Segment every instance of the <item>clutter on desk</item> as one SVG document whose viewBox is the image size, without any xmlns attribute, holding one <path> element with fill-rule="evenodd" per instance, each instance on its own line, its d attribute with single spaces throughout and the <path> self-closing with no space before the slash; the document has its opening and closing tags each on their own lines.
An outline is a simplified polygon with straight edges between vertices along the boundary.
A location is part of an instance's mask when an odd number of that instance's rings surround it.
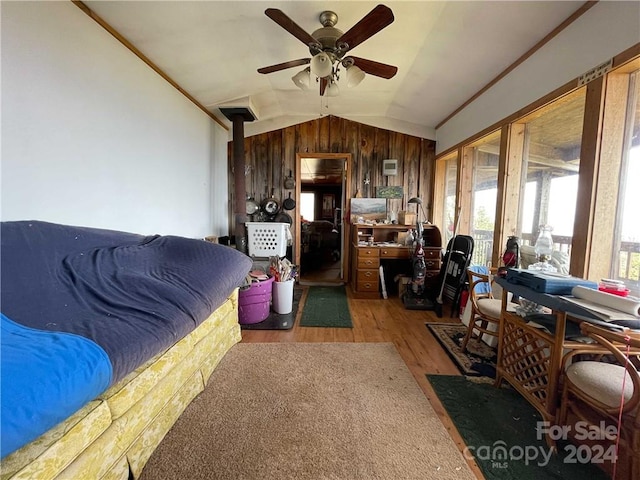
<svg viewBox="0 0 640 480">
<path fill-rule="evenodd" d="M 640 299 L 636 299 L 632 297 L 622 297 L 597 290 L 580 286 L 575 286 L 571 292 L 571 296 L 562 297 L 567 300 L 591 311 L 593 314 L 606 321 L 621 320 L 633 320 L 636 322 L 635 326 L 630 328 L 636 328 L 640 327 Z"/>
<path fill-rule="evenodd" d="M 400 211 L 398 214 L 398 223 L 402 225 L 414 225 L 416 221 L 416 214 L 412 212 L 404 211 Z"/>
<path fill-rule="evenodd" d="M 607 293 L 624 297 L 628 296 L 630 291 L 626 286 L 624 282 L 620 280 L 610 279 L 601 279 L 598 286 L 598 290 Z"/>
</svg>

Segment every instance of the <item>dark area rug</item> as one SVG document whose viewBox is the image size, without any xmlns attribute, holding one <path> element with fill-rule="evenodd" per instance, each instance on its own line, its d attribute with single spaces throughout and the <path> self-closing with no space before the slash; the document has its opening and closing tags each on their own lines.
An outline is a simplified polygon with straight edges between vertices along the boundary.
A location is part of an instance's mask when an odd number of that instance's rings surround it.
<svg viewBox="0 0 640 480">
<path fill-rule="evenodd" d="M 427 323 L 426 325 L 452 359 L 463 374 L 469 376 L 483 376 L 495 378 L 496 374 L 497 351 L 493 348 L 478 339 L 471 339 L 468 343 L 467 350 L 464 354 L 461 349 L 461 345 L 467 333 L 467 328 L 464 324 L 441 323 Z"/>
<path fill-rule="evenodd" d="M 584 458 L 577 459 L 574 445 L 558 444 L 558 454 L 551 454 L 544 437 L 538 438 L 537 427 L 542 418 L 536 410 L 518 393 L 507 385 L 497 389 L 485 380 L 463 376 L 427 375 L 427 378 L 467 446 L 465 455 L 472 455 L 487 479 L 561 479 L 565 480 L 606 479 L 607 475 L 588 459 Z"/>
<path fill-rule="evenodd" d="M 303 288 L 297 285 L 294 288 L 292 310 L 289 314 L 279 314 L 271 310 L 269 316 L 264 321 L 253 324 L 241 324 L 241 329 L 248 330 L 289 330 L 294 326 L 295 320 L 298 310 L 300 300 L 302 296 Z"/>
<path fill-rule="evenodd" d="M 352 328 L 352 322 L 347 300 L 345 288 L 343 285 L 334 287 L 322 286 L 310 286 L 301 317 L 300 326 L 307 327 L 327 327 Z"/>
</svg>

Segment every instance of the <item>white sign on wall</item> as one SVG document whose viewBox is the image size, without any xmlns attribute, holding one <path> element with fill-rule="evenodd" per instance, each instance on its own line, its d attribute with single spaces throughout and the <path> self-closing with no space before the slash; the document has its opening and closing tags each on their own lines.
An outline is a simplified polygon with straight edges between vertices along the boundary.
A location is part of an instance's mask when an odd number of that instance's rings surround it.
<svg viewBox="0 0 640 480">
<path fill-rule="evenodd" d="M 613 57 L 607 61 L 593 68 L 581 75 L 578 79 L 578 86 L 582 86 L 604 75 L 612 69 L 613 63 Z"/>
</svg>

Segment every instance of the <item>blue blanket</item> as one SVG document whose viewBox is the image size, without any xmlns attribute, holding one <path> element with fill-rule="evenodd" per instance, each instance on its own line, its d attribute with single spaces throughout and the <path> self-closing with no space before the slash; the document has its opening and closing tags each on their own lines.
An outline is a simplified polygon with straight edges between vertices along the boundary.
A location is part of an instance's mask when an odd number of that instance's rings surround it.
<svg viewBox="0 0 640 480">
<path fill-rule="evenodd" d="M 107 388 L 112 378 L 111 364 L 104 350 L 94 343 L 82 337 L 73 334 L 41 331 L 21 326 L 0 313 L 0 333 L 1 337 L 0 354 L 2 387 L 0 395 L 0 408 L 2 419 L 1 453 L 2 457 L 30 441 L 72 414 Z"/>
<path fill-rule="evenodd" d="M 475 285 L 474 290 L 476 294 L 485 294 L 491 292 L 491 287 L 490 283 L 486 282 L 480 282 Z M 479 265 L 470 265 L 469 269 L 477 273 L 485 275 L 489 275 L 490 273 L 489 268 L 485 266 Z"/>
<path fill-rule="evenodd" d="M 18 325 L 43 332 L 67 333 L 84 338 L 106 353 L 110 363 L 111 377 L 100 391 L 121 379 L 153 356 L 166 350 L 207 318 L 243 281 L 252 265 L 251 258 L 231 248 L 198 240 L 172 236 L 146 236 L 107 230 L 67 226 L 35 221 L 5 222 L 1 224 L 1 285 L 0 304 L 5 315 Z M 5 395 L 5 359 L 2 355 L 2 455 L 5 456 L 5 406 L 18 401 L 14 391 Z M 51 427 L 51 420 L 32 428 L 42 433 Z M 35 402 L 30 408 L 34 413 L 42 408 Z M 14 336 L 21 342 L 29 342 L 26 337 Z M 48 403 L 50 410 L 58 411 L 58 406 Z M 80 403 L 86 402 L 87 393 L 82 393 Z"/>
</svg>

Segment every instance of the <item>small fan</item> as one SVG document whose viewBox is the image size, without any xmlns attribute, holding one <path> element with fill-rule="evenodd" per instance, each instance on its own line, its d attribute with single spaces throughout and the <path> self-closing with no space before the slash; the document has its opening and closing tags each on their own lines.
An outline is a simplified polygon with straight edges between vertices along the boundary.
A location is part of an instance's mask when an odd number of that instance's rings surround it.
<svg viewBox="0 0 640 480">
<path fill-rule="evenodd" d="M 258 73 L 267 74 L 303 65 L 310 65 L 293 77 L 294 84 L 304 89 L 309 87 L 309 74 L 312 73 L 319 78 L 320 88 L 320 95 L 324 95 L 326 91 L 330 92 L 338 77 L 340 65 L 346 69 L 348 86 L 355 86 L 368 74 L 387 79 L 392 78 L 397 72 L 397 67 L 346 54 L 353 49 L 392 23 L 394 19 L 391 9 L 383 5 L 378 5 L 345 33 L 335 27 L 338 20 L 337 14 L 331 11 L 323 11 L 318 18 L 323 26 L 310 34 L 304 30 L 279 9 L 268 8 L 265 12 L 267 16 L 307 46 L 312 57 L 288 61 L 258 69 Z"/>
</svg>

